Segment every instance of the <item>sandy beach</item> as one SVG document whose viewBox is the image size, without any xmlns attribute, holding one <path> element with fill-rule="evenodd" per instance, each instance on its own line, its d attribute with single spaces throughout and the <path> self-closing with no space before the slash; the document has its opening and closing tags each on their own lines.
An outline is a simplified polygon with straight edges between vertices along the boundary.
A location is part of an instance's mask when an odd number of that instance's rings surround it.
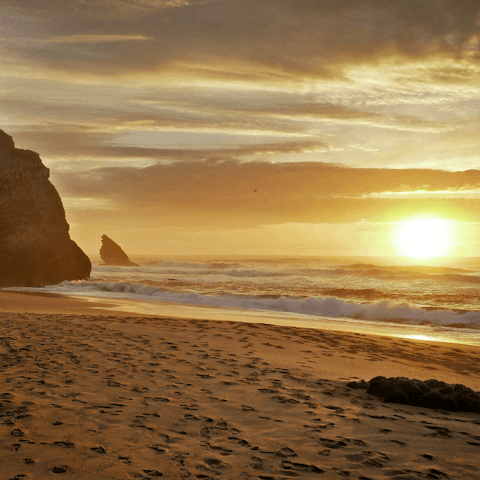
<svg viewBox="0 0 480 480">
<path fill-rule="evenodd" d="M 347 478 L 358 479 L 472 479 L 480 477 L 480 414 L 453 412 L 382 402 L 379 398 L 346 386 L 353 380 L 400 376 L 424 380 L 432 378 L 480 390 L 479 360 L 480 347 L 418 341 L 361 334 L 270 325 L 139 315 L 121 311 L 96 310 L 95 303 L 61 297 L 0 292 L 0 479 L 142 479 L 166 478 L 233 479 Z"/>
</svg>

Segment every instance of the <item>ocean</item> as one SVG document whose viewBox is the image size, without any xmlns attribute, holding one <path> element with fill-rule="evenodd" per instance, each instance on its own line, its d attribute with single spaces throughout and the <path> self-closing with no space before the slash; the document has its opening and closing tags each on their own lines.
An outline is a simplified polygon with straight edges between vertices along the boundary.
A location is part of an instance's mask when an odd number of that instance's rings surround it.
<svg viewBox="0 0 480 480">
<path fill-rule="evenodd" d="M 245 314 L 242 321 L 265 319 L 265 323 L 274 323 L 321 328 L 326 325 L 330 328 L 417 338 L 480 345 L 480 259 L 459 259 L 421 265 L 409 264 L 405 259 L 357 258 L 209 257 L 196 257 L 163 258 L 152 256 L 132 257 L 139 267 L 116 267 L 102 265 L 101 259 L 93 260 L 92 276 L 86 281 L 74 281 L 41 288 L 21 288 L 15 289 L 96 298 L 107 298 L 111 300 L 134 299 L 137 310 L 139 304 L 145 306 L 145 312 L 161 315 L 163 305 L 189 305 L 221 309 Z"/>
</svg>

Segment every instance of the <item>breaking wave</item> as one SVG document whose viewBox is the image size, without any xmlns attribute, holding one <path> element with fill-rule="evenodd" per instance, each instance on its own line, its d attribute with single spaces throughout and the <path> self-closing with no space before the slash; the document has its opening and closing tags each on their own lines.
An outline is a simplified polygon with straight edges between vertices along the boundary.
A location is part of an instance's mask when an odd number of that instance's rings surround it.
<svg viewBox="0 0 480 480">
<path fill-rule="evenodd" d="M 348 302 L 336 297 L 312 297 L 304 298 L 292 296 L 278 296 L 262 295 L 254 296 L 225 294 L 216 296 L 194 293 L 169 291 L 154 286 L 127 282 L 64 282 L 50 291 L 67 294 L 119 296 L 141 300 L 149 300 L 194 305 L 225 307 L 295 313 L 304 315 L 328 317 L 349 318 L 357 320 L 391 322 L 440 326 L 467 326 L 473 328 L 480 328 L 480 312 L 472 311 L 459 313 L 448 309 L 424 309 L 412 307 L 405 303 L 397 304 L 386 301 L 374 303 L 364 303 Z"/>
<path fill-rule="evenodd" d="M 473 284 L 480 284 L 480 277 L 477 269 L 471 270 L 457 268 L 422 266 L 385 266 L 370 264 L 355 264 L 332 267 L 325 267 L 315 268 L 299 265 L 253 261 L 243 264 L 236 262 L 190 262 L 168 261 L 152 261 L 141 264 L 137 267 L 117 267 L 101 265 L 96 266 L 95 271 L 99 273 L 123 273 L 152 276 L 161 274 L 178 275 L 202 275 L 251 278 L 260 277 L 284 277 L 323 278 L 327 277 L 350 278 L 359 277 L 375 279 L 386 281 L 405 280 L 421 280 Z"/>
</svg>

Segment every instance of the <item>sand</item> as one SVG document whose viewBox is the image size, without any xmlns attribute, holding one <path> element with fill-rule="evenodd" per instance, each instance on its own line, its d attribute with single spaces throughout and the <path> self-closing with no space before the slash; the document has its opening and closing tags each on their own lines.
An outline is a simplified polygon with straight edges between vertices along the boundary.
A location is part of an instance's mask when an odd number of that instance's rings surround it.
<svg viewBox="0 0 480 480">
<path fill-rule="evenodd" d="M 442 380 L 480 390 L 479 360 L 480 347 L 425 342 L 352 333 L 281 326 L 148 316 L 133 316 L 125 312 L 96 310 L 94 304 L 60 297 L 0 293 L 0 479 L 154 479 L 158 478 L 239 479 L 343 478 L 360 479 L 480 479 L 480 414 L 456 413 L 382 402 L 378 398 L 347 387 L 349 380 L 369 379 L 378 375 Z"/>
</svg>

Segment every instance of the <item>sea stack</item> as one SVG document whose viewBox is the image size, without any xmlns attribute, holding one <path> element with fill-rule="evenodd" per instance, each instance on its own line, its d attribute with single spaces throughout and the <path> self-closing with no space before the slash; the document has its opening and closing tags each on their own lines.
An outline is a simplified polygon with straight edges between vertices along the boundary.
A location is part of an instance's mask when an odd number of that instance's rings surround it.
<svg viewBox="0 0 480 480">
<path fill-rule="evenodd" d="M 100 254 L 102 259 L 106 265 L 113 266 L 138 266 L 138 265 L 130 261 L 127 255 L 120 246 L 107 236 L 103 234 L 102 239 L 102 246 L 100 250 Z"/>
<path fill-rule="evenodd" d="M 16 149 L 12 138 L 0 129 L 0 287 L 19 286 L 36 287 L 57 284 L 65 280 L 77 280 L 89 278 L 92 262 L 69 236 L 69 226 L 66 220 L 64 208 L 58 192 L 49 180 L 49 171 L 43 164 L 38 153 L 27 150 Z"/>
</svg>

